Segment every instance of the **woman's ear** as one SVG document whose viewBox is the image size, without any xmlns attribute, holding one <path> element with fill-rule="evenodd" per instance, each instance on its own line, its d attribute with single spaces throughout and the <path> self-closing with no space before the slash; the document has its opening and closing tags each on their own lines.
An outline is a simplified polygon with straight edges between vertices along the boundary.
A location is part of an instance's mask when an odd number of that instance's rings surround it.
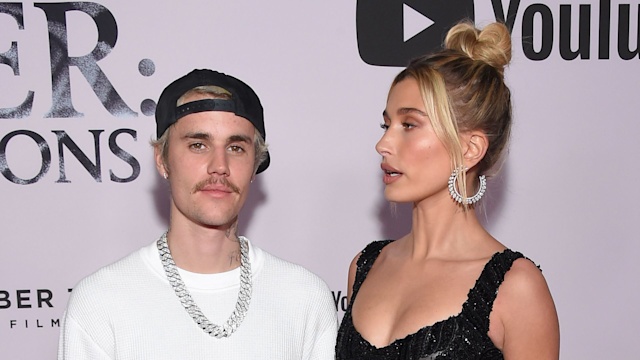
<svg viewBox="0 0 640 360">
<path fill-rule="evenodd" d="M 482 131 L 470 131 L 462 134 L 461 137 L 463 156 L 464 162 L 466 167 L 471 169 L 483 159 L 487 151 L 489 144 L 487 136 Z"/>
</svg>

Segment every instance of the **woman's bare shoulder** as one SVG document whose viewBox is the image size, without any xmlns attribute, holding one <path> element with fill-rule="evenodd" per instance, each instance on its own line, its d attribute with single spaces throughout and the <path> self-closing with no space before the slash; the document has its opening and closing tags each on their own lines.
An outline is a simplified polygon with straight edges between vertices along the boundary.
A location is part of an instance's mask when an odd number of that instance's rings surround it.
<svg viewBox="0 0 640 360">
<path fill-rule="evenodd" d="M 496 316 L 492 316 L 492 320 L 498 320 L 502 326 L 502 348 L 506 359 L 512 358 L 525 359 L 557 359 L 559 350 L 559 328 L 556 310 L 548 285 L 540 269 L 531 261 L 525 258 L 516 259 L 511 268 L 506 274 L 495 301 L 493 310 Z"/>
</svg>

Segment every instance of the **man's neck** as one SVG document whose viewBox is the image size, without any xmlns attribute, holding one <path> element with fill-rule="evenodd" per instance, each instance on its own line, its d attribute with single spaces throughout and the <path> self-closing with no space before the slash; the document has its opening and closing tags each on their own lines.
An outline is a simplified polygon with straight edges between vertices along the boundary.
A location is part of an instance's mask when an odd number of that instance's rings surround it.
<svg viewBox="0 0 640 360">
<path fill-rule="evenodd" d="M 179 268 L 192 272 L 199 273 L 218 273 L 228 271 L 237 268 L 240 264 L 240 248 L 236 232 L 237 226 L 237 222 L 232 225 L 222 229 L 218 228 L 188 228 L 172 227 L 167 234 L 169 248 L 174 261 Z"/>
</svg>

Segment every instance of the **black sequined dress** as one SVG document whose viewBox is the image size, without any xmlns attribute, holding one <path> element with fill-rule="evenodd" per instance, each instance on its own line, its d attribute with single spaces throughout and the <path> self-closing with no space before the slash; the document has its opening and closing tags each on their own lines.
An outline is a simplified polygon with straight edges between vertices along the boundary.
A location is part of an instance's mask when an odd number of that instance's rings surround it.
<svg viewBox="0 0 640 360">
<path fill-rule="evenodd" d="M 447 359 L 470 360 L 502 360 L 503 356 L 501 351 L 495 347 L 488 335 L 489 325 L 489 317 L 498 288 L 503 281 L 505 275 L 515 260 L 524 256 L 520 253 L 508 250 L 494 254 L 481 273 L 474 286 L 470 291 L 460 313 L 447 319 L 421 329 L 384 347 L 378 348 L 372 345 L 359 334 L 352 323 L 351 304 L 347 308 L 338 333 L 336 348 L 336 360 L 356 360 L 360 359 L 375 360 L 400 359 L 423 360 L 442 360 Z M 390 243 L 390 240 L 372 242 L 363 251 L 357 262 L 357 269 L 351 299 L 355 299 L 364 280 L 383 247 Z"/>
</svg>

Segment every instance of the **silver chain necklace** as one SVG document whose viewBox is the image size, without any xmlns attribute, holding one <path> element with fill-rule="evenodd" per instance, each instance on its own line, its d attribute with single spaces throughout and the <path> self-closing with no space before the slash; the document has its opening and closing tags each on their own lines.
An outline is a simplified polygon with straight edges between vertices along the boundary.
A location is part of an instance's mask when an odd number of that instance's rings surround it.
<svg viewBox="0 0 640 360">
<path fill-rule="evenodd" d="M 241 258 L 240 273 L 240 288 L 235 308 L 232 314 L 223 326 L 212 323 L 202 312 L 191 296 L 179 273 L 168 246 L 167 241 L 167 233 L 165 232 L 157 242 L 157 246 L 164 269 L 166 275 L 175 293 L 183 306 L 199 327 L 206 333 L 217 338 L 229 337 L 239 326 L 242 322 L 248 310 L 252 292 L 251 269 L 248 253 L 248 243 L 246 239 L 242 237 L 238 238 L 240 245 Z"/>
</svg>

